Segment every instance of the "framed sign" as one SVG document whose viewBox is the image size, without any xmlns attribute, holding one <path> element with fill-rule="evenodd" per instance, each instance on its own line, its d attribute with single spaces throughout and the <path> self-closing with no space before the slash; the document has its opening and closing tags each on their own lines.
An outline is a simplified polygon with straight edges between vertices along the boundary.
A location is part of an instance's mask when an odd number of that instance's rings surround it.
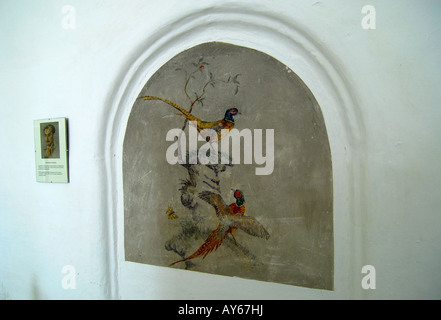
<svg viewBox="0 0 441 320">
<path fill-rule="evenodd" d="M 67 137 L 67 123 L 66 118 L 55 118 L 51 119 L 34 120 L 35 162 L 36 160 L 36 182 L 59 183 L 69 183 L 68 172 L 68 160 Z"/>
</svg>

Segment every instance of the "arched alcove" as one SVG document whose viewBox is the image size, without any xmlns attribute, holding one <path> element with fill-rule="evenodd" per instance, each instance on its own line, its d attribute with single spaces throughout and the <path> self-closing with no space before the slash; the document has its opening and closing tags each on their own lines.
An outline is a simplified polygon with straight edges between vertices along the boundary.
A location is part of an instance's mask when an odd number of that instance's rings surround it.
<svg viewBox="0 0 441 320">
<path fill-rule="evenodd" d="M 338 63 L 331 54 L 312 40 L 304 28 L 281 16 L 274 17 L 269 13 L 258 12 L 252 8 L 223 8 L 209 9 L 186 15 L 170 24 L 152 37 L 141 42 L 116 83 L 108 98 L 109 106 L 104 117 L 108 119 L 105 140 L 102 144 L 106 155 L 105 175 L 109 185 L 107 203 L 109 214 L 106 218 L 109 225 L 109 244 L 116 250 L 110 250 L 109 260 L 110 270 L 114 270 L 114 294 L 125 297 L 186 297 L 187 293 L 197 298 L 198 287 L 207 288 L 199 283 L 200 273 L 183 271 L 185 276 L 179 270 L 140 263 L 133 264 L 126 260 L 127 252 L 123 246 L 126 235 L 124 216 L 126 204 L 124 197 L 123 178 L 123 150 L 124 138 L 129 127 L 129 119 L 134 107 L 141 102 L 150 102 L 153 108 L 164 116 L 160 121 L 174 121 L 181 118 L 173 114 L 172 106 L 154 101 L 138 101 L 134 104 L 138 96 L 146 93 L 143 88 L 167 62 L 180 53 L 204 43 L 216 41 L 255 50 L 278 62 L 285 73 L 298 76 L 321 110 L 332 156 L 332 190 L 334 277 L 334 291 L 337 297 L 347 297 L 356 285 L 354 280 L 358 273 L 354 267 L 363 256 L 362 232 L 355 232 L 353 226 L 358 224 L 362 216 L 363 172 L 362 153 L 356 152 L 363 149 L 363 120 L 357 111 L 353 96 L 341 74 Z M 284 293 L 292 297 L 315 297 L 314 291 L 297 290 L 276 286 L 264 291 L 265 298 L 277 297 Z M 263 289 L 259 283 L 244 282 L 239 278 L 234 278 L 234 284 L 240 292 L 247 292 L 252 296 Z M 208 278 L 203 278 L 222 290 L 227 289 L 232 278 L 212 276 Z M 177 96 L 169 96 L 167 91 L 151 92 L 181 103 Z M 298 281 L 298 286 L 331 288 L 329 285 L 305 283 Z M 235 102 L 223 100 L 221 104 L 209 104 L 221 112 L 224 103 L 229 104 Z M 246 93 L 246 86 L 238 76 L 240 94 Z M 148 288 L 137 285 L 140 279 L 150 279 Z M 163 219 L 169 203 L 165 203 L 157 218 Z M 253 195 L 246 196 L 247 203 L 256 207 L 256 201 L 252 202 Z M 207 116 L 207 120 L 215 120 L 214 116 L 208 119 L 209 112 L 201 110 L 200 117 Z M 137 192 L 148 194 L 148 190 L 140 188 Z M 149 171 L 139 178 L 149 179 Z M 269 195 L 273 197 L 276 192 L 272 188 Z M 228 202 L 235 201 L 230 193 Z M 168 145 L 164 135 L 162 143 Z M 177 164 L 172 170 L 179 170 Z M 240 74 L 230 71 L 233 76 Z M 245 127 L 254 128 L 249 123 Z M 259 194 L 255 189 L 251 194 Z M 176 195 L 173 200 L 179 202 Z M 174 253 L 166 250 L 166 254 Z M 180 76 L 185 78 L 185 72 Z"/>
<path fill-rule="evenodd" d="M 292 70 L 272 57 L 256 50 L 220 42 L 211 42 L 196 46 L 177 55 L 161 67 L 147 82 L 133 106 L 127 125 L 123 149 L 124 226 L 125 257 L 127 261 L 164 266 L 188 257 L 197 252 L 194 258 L 177 263 L 175 267 L 204 272 L 325 289 L 333 289 L 333 240 L 332 167 L 330 149 L 324 121 L 320 108 L 312 93 Z M 235 129 L 216 144 L 219 153 L 206 164 L 201 156 L 205 147 L 209 147 L 214 155 L 214 142 L 194 141 L 196 150 L 189 150 L 192 142 L 191 126 L 186 122 L 193 117 L 216 123 L 207 126 L 216 128 L 228 108 L 237 107 L 240 113 L 235 118 Z M 237 218 L 242 214 L 232 211 L 228 205 L 236 202 L 234 195 L 236 188 L 243 192 L 238 203 L 246 218 Z M 177 108 L 187 111 L 187 117 L 176 116 Z M 184 143 L 175 149 L 174 134 Z M 183 156 L 181 165 L 174 159 L 180 151 Z M 224 149 L 220 145 L 226 140 L 233 147 Z M 197 152 L 199 159 L 192 162 L 191 155 Z M 222 121 L 229 125 L 234 123 L 232 118 Z"/>
</svg>

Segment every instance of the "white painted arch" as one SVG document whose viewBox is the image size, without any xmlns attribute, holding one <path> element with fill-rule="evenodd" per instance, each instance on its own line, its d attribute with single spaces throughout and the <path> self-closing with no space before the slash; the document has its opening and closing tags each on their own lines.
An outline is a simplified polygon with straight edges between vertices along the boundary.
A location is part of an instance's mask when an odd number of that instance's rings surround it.
<svg viewBox="0 0 441 320">
<path fill-rule="evenodd" d="M 255 299 L 306 298 L 356 298 L 359 291 L 361 263 L 365 254 L 362 229 L 357 228 L 363 221 L 364 167 L 365 128 L 362 116 L 357 107 L 357 98 L 345 77 L 345 71 L 338 60 L 324 47 L 314 41 L 306 26 L 298 24 L 295 19 L 256 10 L 251 6 L 237 6 L 231 7 L 222 6 L 205 9 L 181 16 L 168 24 L 157 33 L 139 39 L 139 46 L 135 48 L 109 92 L 102 122 L 105 127 L 99 132 L 106 132 L 100 145 L 105 156 L 105 167 L 102 172 L 106 182 L 105 220 L 108 251 L 109 298 L 138 299 L 218 299 L 220 294 L 228 294 L 228 299 L 243 298 Z M 326 291 L 212 275 L 133 263 L 124 261 L 124 214 L 122 172 L 122 148 L 128 118 L 134 101 L 149 78 L 165 63 L 180 52 L 202 43 L 212 41 L 220 41 L 259 50 L 277 59 L 294 71 L 305 83 L 314 95 L 322 110 L 331 148 L 333 171 L 334 209 L 334 291 Z"/>
</svg>

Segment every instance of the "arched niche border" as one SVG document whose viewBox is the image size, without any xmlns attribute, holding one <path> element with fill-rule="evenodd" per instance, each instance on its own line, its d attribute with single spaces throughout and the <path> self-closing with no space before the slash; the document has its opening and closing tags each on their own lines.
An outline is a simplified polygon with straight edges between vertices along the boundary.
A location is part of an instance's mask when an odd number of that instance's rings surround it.
<svg viewBox="0 0 441 320">
<path fill-rule="evenodd" d="M 122 295 L 121 290 L 127 277 L 124 273 L 124 213 L 122 171 L 122 149 L 127 122 L 134 101 L 149 78 L 164 64 L 177 54 L 196 45 L 207 42 L 218 41 L 251 48 L 265 53 L 280 61 L 296 73 L 304 82 L 314 95 L 322 110 L 331 149 L 333 174 L 334 210 L 334 291 L 325 293 L 329 297 L 353 297 L 359 290 L 359 274 L 365 250 L 361 225 L 363 221 L 363 185 L 364 177 L 363 150 L 365 143 L 365 133 L 363 120 L 350 84 L 345 78 L 345 73 L 341 63 L 324 45 L 320 45 L 308 31 L 307 27 L 297 24 L 295 19 L 260 11 L 250 6 L 237 6 L 233 8 L 220 6 L 206 9 L 185 15 L 171 22 L 155 33 L 140 41 L 109 92 L 103 117 L 104 135 L 101 142 L 105 163 L 102 174 L 105 182 L 106 193 L 103 201 L 105 215 L 103 219 L 108 254 L 107 273 L 109 280 L 109 297 L 117 298 Z M 314 289 L 293 287 L 299 294 L 299 298 L 307 296 L 314 297 Z M 166 270 L 168 275 L 179 270 Z M 162 288 L 163 295 L 167 294 L 167 288 Z M 177 277 L 173 280 L 179 282 L 182 277 Z M 265 284 L 279 286 L 279 290 L 285 285 Z M 162 291 L 157 291 L 160 297 Z"/>
</svg>

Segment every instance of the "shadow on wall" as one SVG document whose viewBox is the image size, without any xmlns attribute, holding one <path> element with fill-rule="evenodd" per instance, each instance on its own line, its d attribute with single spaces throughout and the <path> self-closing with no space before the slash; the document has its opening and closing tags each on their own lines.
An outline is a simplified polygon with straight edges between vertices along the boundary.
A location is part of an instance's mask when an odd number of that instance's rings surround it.
<svg viewBox="0 0 441 320">
<path fill-rule="evenodd" d="M 40 291 L 37 279 L 35 275 L 32 276 L 31 287 L 31 294 L 32 300 L 40 300 L 44 299 L 42 296 L 41 291 Z"/>
<path fill-rule="evenodd" d="M 0 300 L 10 300 L 12 299 L 8 291 L 7 292 L 3 284 L 1 284 L 0 289 Z"/>
<path fill-rule="evenodd" d="M 33 275 L 31 281 L 31 300 L 44 300 L 44 299 L 40 290 L 39 287 L 37 279 L 35 275 Z M 1 284 L 0 289 L 0 300 L 14 300 L 14 299 L 10 294 L 3 284 Z"/>
</svg>

